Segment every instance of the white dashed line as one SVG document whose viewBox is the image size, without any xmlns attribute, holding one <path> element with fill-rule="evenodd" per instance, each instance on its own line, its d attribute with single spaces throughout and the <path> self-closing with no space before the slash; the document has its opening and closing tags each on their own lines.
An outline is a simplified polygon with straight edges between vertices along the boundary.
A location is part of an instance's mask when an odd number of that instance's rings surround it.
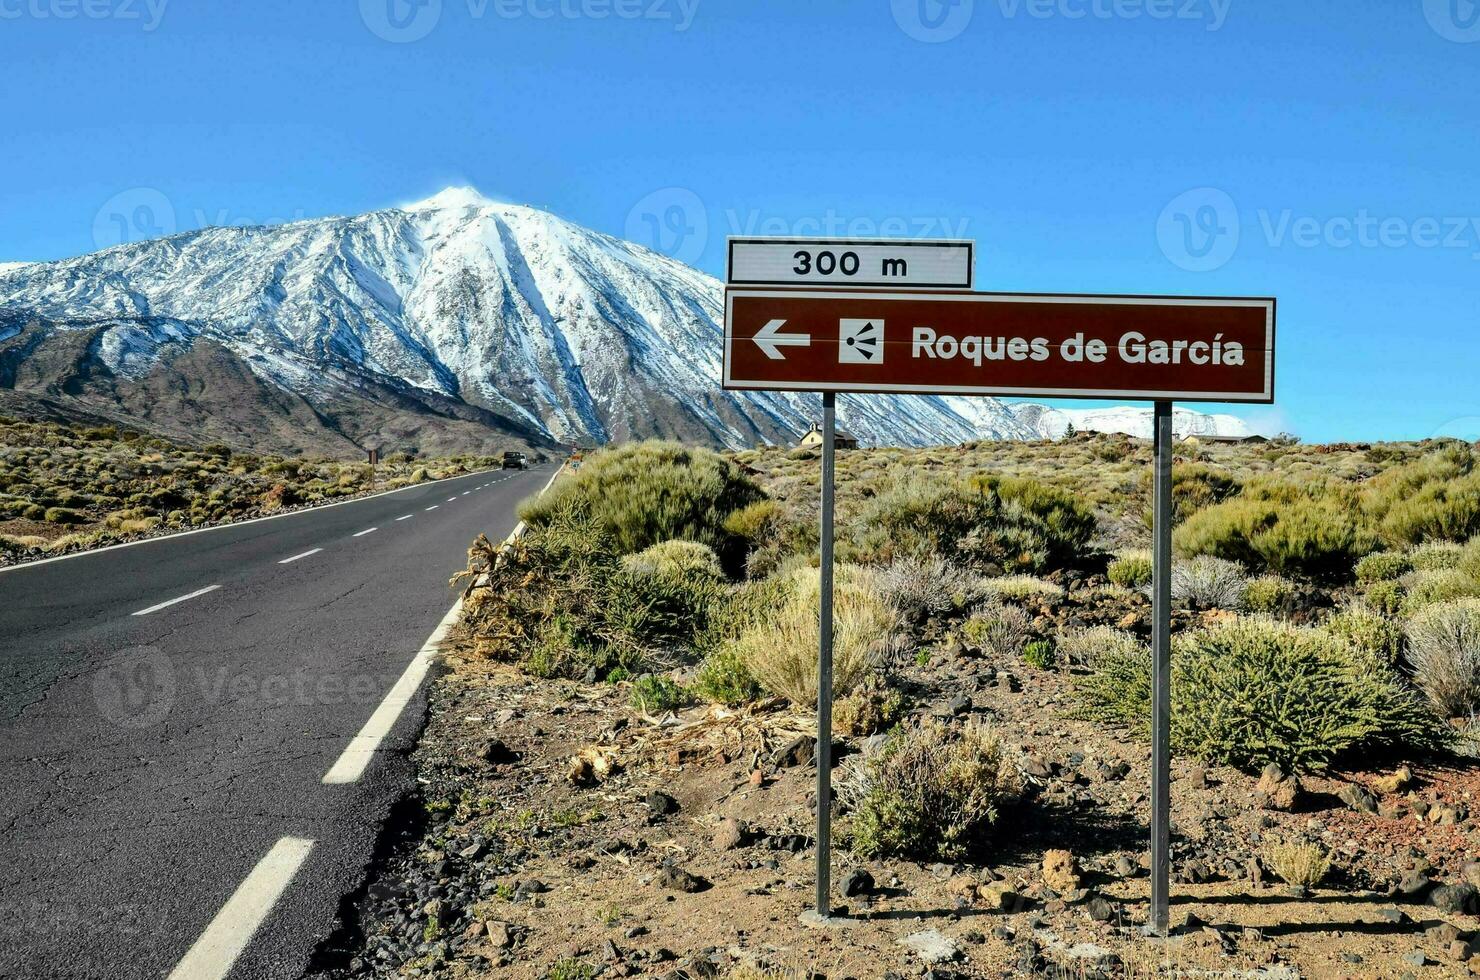
<svg viewBox="0 0 1480 980">
<path fill-rule="evenodd" d="M 221 585 L 211 585 L 188 594 L 154 605 L 130 614 L 134 616 L 141 616 L 150 614 L 174 605 L 200 596 L 219 589 Z"/>
<path fill-rule="evenodd" d="M 323 548 L 316 548 L 279 561 L 278 564 L 288 564 L 321 552 Z"/>
<path fill-rule="evenodd" d="M 458 499 L 455 495 L 454 497 L 448 498 L 448 502 L 454 502 Z"/>
<path fill-rule="evenodd" d="M 395 518 L 396 521 L 402 521 L 410 519 L 415 515 L 409 514 Z"/>
<path fill-rule="evenodd" d="M 221 980 L 228 975 L 240 954 L 271 910 L 314 846 L 315 841 L 285 836 L 278 840 L 231 896 L 171 973 L 168 980 Z"/>
<path fill-rule="evenodd" d="M 424 509 L 429 512 L 436 509 L 441 505 L 433 505 Z"/>
<path fill-rule="evenodd" d="M 372 527 L 353 534 L 353 537 L 357 538 L 374 532 L 378 530 L 378 527 Z"/>
</svg>

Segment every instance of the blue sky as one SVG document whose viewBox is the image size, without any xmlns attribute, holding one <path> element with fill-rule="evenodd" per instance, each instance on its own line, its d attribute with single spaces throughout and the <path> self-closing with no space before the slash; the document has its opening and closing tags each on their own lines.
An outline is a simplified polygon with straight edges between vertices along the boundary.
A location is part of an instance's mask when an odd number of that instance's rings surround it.
<svg viewBox="0 0 1480 980">
<path fill-rule="evenodd" d="M 255 0 L 0 0 L 0 58 L 11 80 L 0 166 L 0 261 L 59 258 L 156 231 L 358 212 L 424 197 L 449 184 L 471 183 L 490 196 L 545 207 L 582 224 L 641 241 L 721 275 L 725 236 L 746 233 L 953 234 L 978 240 L 978 286 L 1002 290 L 1276 295 L 1281 301 L 1277 407 L 1238 413 L 1311 440 L 1480 436 L 1480 123 L 1480 7 L 1468 0 L 816 0 L 398 0 Z"/>
</svg>

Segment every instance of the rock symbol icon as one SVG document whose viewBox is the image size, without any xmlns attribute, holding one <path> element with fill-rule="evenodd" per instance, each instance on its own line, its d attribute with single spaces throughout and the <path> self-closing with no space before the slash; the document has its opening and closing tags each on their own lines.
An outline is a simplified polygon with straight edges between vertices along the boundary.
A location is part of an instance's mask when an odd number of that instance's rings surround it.
<svg viewBox="0 0 1480 980">
<path fill-rule="evenodd" d="M 877 319 L 840 319 L 838 363 L 880 364 L 884 359 L 884 321 Z"/>
</svg>

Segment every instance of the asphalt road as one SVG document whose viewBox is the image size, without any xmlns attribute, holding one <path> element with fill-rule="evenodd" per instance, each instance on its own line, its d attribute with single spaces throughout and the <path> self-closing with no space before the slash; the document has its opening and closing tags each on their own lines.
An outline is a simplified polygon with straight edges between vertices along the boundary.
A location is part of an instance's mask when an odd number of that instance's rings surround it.
<svg viewBox="0 0 1480 980">
<path fill-rule="evenodd" d="M 20 978 L 158 978 L 170 976 L 190 950 L 192 980 L 231 957 L 250 924 L 261 922 L 228 974 L 235 979 L 300 977 L 312 948 L 332 930 L 339 899 L 357 888 L 388 809 L 414 779 L 407 757 L 425 714 L 420 692 L 398 713 L 381 705 L 458 597 L 447 585 L 477 532 L 497 541 L 515 527 L 517 502 L 543 488 L 554 468 L 478 474 L 315 510 L 0 572 L 0 976 Z M 396 719 L 361 775 L 353 782 L 325 785 L 324 778 L 373 715 Z"/>
</svg>

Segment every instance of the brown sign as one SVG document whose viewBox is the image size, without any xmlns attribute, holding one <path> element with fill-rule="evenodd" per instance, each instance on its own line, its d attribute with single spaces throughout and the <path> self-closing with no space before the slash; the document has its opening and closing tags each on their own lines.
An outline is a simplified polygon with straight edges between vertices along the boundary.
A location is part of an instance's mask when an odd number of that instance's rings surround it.
<svg viewBox="0 0 1480 980">
<path fill-rule="evenodd" d="M 943 294 L 730 289 L 726 294 L 724 388 L 941 394 L 951 393 L 1269 403 L 1273 401 L 1275 306 L 1274 299 L 969 293 Z"/>
</svg>

